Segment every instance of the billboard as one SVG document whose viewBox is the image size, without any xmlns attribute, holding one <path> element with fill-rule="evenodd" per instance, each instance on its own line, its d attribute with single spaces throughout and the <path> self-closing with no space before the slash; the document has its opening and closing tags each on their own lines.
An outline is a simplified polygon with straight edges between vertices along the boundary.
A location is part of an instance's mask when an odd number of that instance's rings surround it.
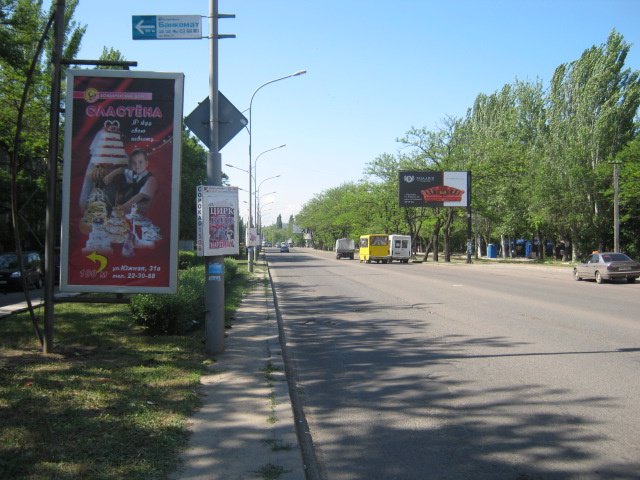
<svg viewBox="0 0 640 480">
<path fill-rule="evenodd" d="M 174 293 L 177 289 L 177 264 L 182 114 L 183 74 L 100 70 L 68 70 L 65 122 L 61 264 L 61 291 L 134 293 Z"/>
<path fill-rule="evenodd" d="M 239 255 L 239 232 L 238 228 L 239 220 L 238 187 L 216 186 L 197 186 L 197 253 L 201 256 Z"/>
<path fill-rule="evenodd" d="M 470 173 L 465 171 L 444 172 L 440 171 L 399 171 L 399 206 L 404 207 L 468 207 L 470 200 Z"/>
</svg>

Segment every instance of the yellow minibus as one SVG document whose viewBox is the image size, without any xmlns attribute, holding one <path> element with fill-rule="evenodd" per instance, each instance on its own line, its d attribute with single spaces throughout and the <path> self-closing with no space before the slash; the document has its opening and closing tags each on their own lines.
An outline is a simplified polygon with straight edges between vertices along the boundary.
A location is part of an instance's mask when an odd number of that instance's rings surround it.
<svg viewBox="0 0 640 480">
<path fill-rule="evenodd" d="M 389 237 L 385 234 L 369 234 L 360 236 L 360 243 L 359 256 L 360 262 L 370 263 L 374 261 L 377 263 L 384 263 L 391 262 L 391 258 L 389 244 Z"/>
</svg>

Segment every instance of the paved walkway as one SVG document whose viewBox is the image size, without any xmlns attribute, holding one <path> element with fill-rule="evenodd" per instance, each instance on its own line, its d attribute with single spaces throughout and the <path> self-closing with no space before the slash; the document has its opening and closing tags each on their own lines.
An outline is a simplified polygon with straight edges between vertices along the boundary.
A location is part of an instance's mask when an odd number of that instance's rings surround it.
<svg viewBox="0 0 640 480">
<path fill-rule="evenodd" d="M 6 305 L 0 305 L 0 318 L 7 317 L 15 313 L 23 312 L 28 310 L 27 302 L 24 299 L 24 295 L 21 291 L 11 295 L 10 299 L 15 299 L 15 303 L 10 303 Z M 33 308 L 43 307 L 44 303 L 41 291 L 30 293 L 31 297 L 30 297 Z M 54 294 L 56 299 L 78 295 L 75 293 L 61 293 L 56 290 Z"/>
<path fill-rule="evenodd" d="M 225 352 L 216 356 L 208 374 L 202 377 L 203 406 L 191 420 L 190 429 L 192 433 L 188 450 L 182 455 L 183 467 L 171 478 L 175 480 L 238 480 L 253 479 L 304 480 L 305 473 L 297 438 L 279 338 L 276 313 L 265 265 L 260 263 L 255 266 L 254 272 L 262 276 L 266 281 L 247 293 L 225 338 Z"/>
</svg>

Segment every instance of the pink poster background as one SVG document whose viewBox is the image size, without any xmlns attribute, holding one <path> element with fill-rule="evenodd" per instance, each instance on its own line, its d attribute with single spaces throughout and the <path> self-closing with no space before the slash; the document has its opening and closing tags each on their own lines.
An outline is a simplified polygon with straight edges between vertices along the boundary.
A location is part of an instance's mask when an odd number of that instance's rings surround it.
<svg viewBox="0 0 640 480">
<path fill-rule="evenodd" d="M 175 79 L 94 77 L 88 75 L 74 77 L 73 94 L 73 113 L 68 226 L 67 284 L 83 286 L 118 287 L 168 287 L 170 283 L 170 257 L 172 185 L 172 172 L 173 152 Z M 109 190 L 94 180 L 91 173 L 99 165 L 105 173 L 118 167 L 127 168 L 127 156 L 138 148 L 147 151 L 149 163 L 148 169 L 158 186 L 144 213 L 123 214 L 122 210 L 117 210 L 113 199 L 106 199 L 98 194 Z"/>
</svg>

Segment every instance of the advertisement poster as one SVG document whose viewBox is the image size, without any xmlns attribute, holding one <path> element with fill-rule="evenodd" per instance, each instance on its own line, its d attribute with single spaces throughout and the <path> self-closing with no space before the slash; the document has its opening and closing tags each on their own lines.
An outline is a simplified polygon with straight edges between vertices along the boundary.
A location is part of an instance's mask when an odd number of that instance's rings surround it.
<svg viewBox="0 0 640 480">
<path fill-rule="evenodd" d="M 197 251 L 200 256 L 238 255 L 239 251 L 239 234 L 238 230 L 239 212 L 238 187 L 212 186 L 198 186 L 197 193 L 198 216 L 197 221 Z"/>
<path fill-rule="evenodd" d="M 133 293 L 174 293 L 177 289 L 177 266 L 183 74 L 167 73 L 97 70 L 68 70 L 67 75 L 67 96 L 66 100 L 61 261 L 61 291 Z"/>
<path fill-rule="evenodd" d="M 245 241 L 247 246 L 250 247 L 255 247 L 259 245 L 260 241 L 259 236 L 257 232 L 257 228 L 253 227 L 254 228 L 247 228 L 246 231 L 246 237 Z"/>
<path fill-rule="evenodd" d="M 465 207 L 469 206 L 470 179 L 469 172 L 463 171 L 446 172 L 438 171 L 399 171 L 399 206 L 404 207 Z"/>
</svg>

